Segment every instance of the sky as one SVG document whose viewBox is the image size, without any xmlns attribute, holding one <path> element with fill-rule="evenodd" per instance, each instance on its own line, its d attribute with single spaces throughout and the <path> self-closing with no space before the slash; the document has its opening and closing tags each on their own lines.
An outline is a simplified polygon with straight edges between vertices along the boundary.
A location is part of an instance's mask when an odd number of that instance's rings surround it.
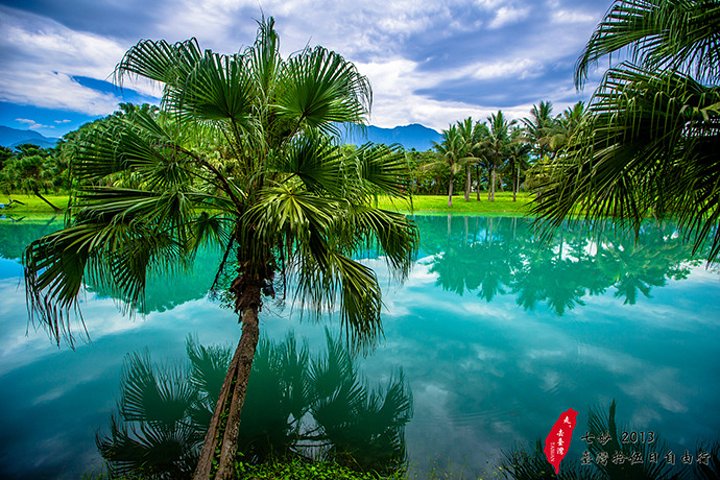
<svg viewBox="0 0 720 480">
<path fill-rule="evenodd" d="M 575 62 L 598 22 L 611 4 L 611 0 L 353 0 L 0 0 L 0 125 L 37 131 L 48 137 L 59 137 L 91 120 L 114 112 L 119 102 L 159 103 L 160 87 L 146 82 L 125 83 L 122 89 L 113 84 L 113 70 L 126 50 L 142 39 L 164 39 L 174 42 L 196 36 L 201 47 L 232 54 L 253 43 L 261 15 L 274 16 L 284 57 L 307 46 L 321 45 L 342 54 L 369 78 L 374 94 L 370 123 L 384 128 L 417 123 L 439 130 L 463 118 L 483 119 L 500 109 L 512 118 L 528 117 L 531 106 L 543 100 L 553 102 L 555 114 L 579 100 L 588 101 L 602 71 L 595 68 L 584 88 L 578 92 L 572 80 Z"/>
</svg>

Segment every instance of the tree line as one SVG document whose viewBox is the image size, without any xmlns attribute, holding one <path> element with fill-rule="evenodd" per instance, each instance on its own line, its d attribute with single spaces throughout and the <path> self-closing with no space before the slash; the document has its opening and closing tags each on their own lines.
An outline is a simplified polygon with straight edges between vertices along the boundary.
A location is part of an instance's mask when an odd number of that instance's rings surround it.
<svg viewBox="0 0 720 480">
<path fill-rule="evenodd" d="M 556 116 L 551 101 L 542 101 L 531 109 L 529 116 L 520 120 L 510 120 L 501 110 L 482 121 L 470 117 L 451 125 L 442 132 L 442 139 L 428 151 L 404 150 L 409 169 L 409 189 L 412 194 L 448 195 L 448 205 L 452 206 L 452 194 L 464 190 L 464 201 L 469 201 L 473 191 L 477 200 L 481 201 L 481 191 L 487 191 L 487 200 L 493 201 L 497 190 L 512 190 L 514 202 L 519 191 L 541 183 L 540 170 L 533 166 L 546 164 L 559 156 L 586 111 L 584 102 L 579 102 Z M 150 104 L 138 105 L 122 103 L 117 111 L 107 117 L 91 122 L 64 136 L 55 148 L 44 148 L 31 144 L 18 145 L 15 149 L 0 146 L 0 187 L 5 195 L 20 193 L 37 196 L 55 210 L 60 209 L 43 195 L 50 193 L 69 192 L 72 188 L 69 172 L 70 163 L 83 139 L 96 130 L 119 119 L 126 118 L 138 110 L 155 117 L 163 115 L 159 108 Z M 112 178 L 114 183 L 137 184 L 129 178 Z M 345 155 L 351 155 L 357 149 L 347 144 L 344 149 Z M 404 151 L 400 145 L 392 145 L 393 151 Z"/>
<path fill-rule="evenodd" d="M 560 156 L 579 125 L 586 111 L 585 102 L 578 102 L 559 114 L 554 114 L 552 102 L 543 100 L 537 105 L 533 105 L 528 117 L 512 121 L 501 109 L 484 120 L 476 120 L 470 117 L 452 124 L 442 132 L 441 140 L 435 143 L 433 149 L 423 152 L 413 150 L 406 153 L 411 173 L 411 194 L 448 194 L 448 206 L 452 206 L 452 197 L 455 192 L 464 191 L 464 201 L 469 201 L 474 191 L 477 201 L 481 201 L 481 191 L 487 191 L 487 200 L 494 201 L 496 190 L 511 190 L 515 201 L 520 190 L 531 188 L 542 183 L 542 167 Z"/>
</svg>

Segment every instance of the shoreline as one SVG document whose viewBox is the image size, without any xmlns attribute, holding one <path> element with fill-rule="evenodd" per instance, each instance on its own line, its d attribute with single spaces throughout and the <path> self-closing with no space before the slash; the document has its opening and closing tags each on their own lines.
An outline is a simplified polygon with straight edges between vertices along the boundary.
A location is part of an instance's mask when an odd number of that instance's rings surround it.
<svg viewBox="0 0 720 480">
<path fill-rule="evenodd" d="M 496 192 L 496 199 L 493 203 L 487 200 L 487 192 L 482 192 L 481 202 L 476 201 L 474 192 L 470 201 L 465 201 L 463 195 L 453 196 L 453 207 L 447 207 L 447 195 L 417 195 L 412 197 L 412 208 L 409 202 L 393 200 L 387 197 L 378 197 L 377 204 L 380 208 L 408 215 L 444 215 L 451 214 L 477 216 L 514 216 L 523 217 L 530 216 L 529 209 L 532 198 L 528 193 L 518 193 L 516 202 L 512 202 L 512 192 Z M 44 195 L 49 201 L 63 210 L 56 213 L 53 209 L 36 196 L 20 194 L 12 194 L 4 196 L 9 199 L 18 200 L 25 205 L 17 204 L 11 207 L 0 210 L 0 216 L 11 216 L 33 218 L 63 217 L 66 211 L 69 199 L 67 194 L 52 194 Z"/>
</svg>

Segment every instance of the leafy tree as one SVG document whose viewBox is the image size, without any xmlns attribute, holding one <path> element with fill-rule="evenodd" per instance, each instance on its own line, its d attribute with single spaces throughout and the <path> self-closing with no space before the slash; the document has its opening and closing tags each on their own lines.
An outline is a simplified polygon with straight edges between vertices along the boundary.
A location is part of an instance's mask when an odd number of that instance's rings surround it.
<svg viewBox="0 0 720 480">
<path fill-rule="evenodd" d="M 444 164 L 438 162 L 437 152 L 430 150 L 421 152 L 414 150 L 405 153 L 412 178 L 411 189 L 412 194 L 431 194 L 435 195 L 440 194 L 441 190 L 445 184 L 447 173 L 444 169 Z"/>
<path fill-rule="evenodd" d="M 709 261 L 716 260 L 720 251 L 720 149 L 720 89 L 720 4 L 713 0 L 616 0 L 597 27 L 578 62 L 575 74 L 577 86 L 581 85 L 591 65 L 607 55 L 620 53 L 627 60 L 614 66 L 607 71 L 588 108 L 588 114 L 566 149 L 567 155 L 553 164 L 546 184 L 540 187 L 542 194 L 533 209 L 547 226 L 557 227 L 578 208 L 589 221 L 611 216 L 621 225 L 638 230 L 642 221 L 649 216 L 675 218 L 681 231 L 698 251 L 711 235 Z"/>
<path fill-rule="evenodd" d="M 16 192 L 20 192 L 36 196 L 42 200 L 56 212 L 62 211 L 42 194 L 55 190 L 62 185 L 62 180 L 65 170 L 62 164 L 59 164 L 53 152 L 32 144 L 24 144 L 17 147 L 17 153 L 6 159 L 0 177 L 0 182 L 4 191 L 8 194 Z"/>
<path fill-rule="evenodd" d="M 13 157 L 13 153 L 12 149 L 9 148 L 4 146 L 0 146 L 0 170 L 4 169 L 5 164 L 9 159 Z"/>
<path fill-rule="evenodd" d="M 237 449 L 242 409 L 259 335 L 259 312 L 265 299 L 294 284 L 294 299 L 316 314 L 337 303 L 343 325 L 353 340 L 368 343 L 381 329 L 381 292 L 374 271 L 351 257 L 360 243 L 378 244 L 390 268 L 401 277 L 408 273 L 417 243 L 417 228 L 404 216 L 372 207 L 374 195 L 404 196 L 407 165 L 399 150 L 366 145 L 348 157 L 337 146 L 339 123 L 364 123 L 372 96 L 367 79 L 340 55 L 321 47 L 307 48 L 283 60 L 273 18 L 260 22 L 256 43 L 239 53 L 227 55 L 201 49 L 195 39 L 173 44 L 163 41 L 142 40 L 127 52 L 115 71 L 119 81 L 131 74 L 164 84 L 161 114 L 139 108 L 107 119 L 79 138 L 71 169 L 78 188 L 73 193 L 68 227 L 29 244 L 24 257 L 29 307 L 34 317 L 41 320 L 58 342 L 63 335 L 71 340 L 70 325 L 84 281 L 113 288 L 130 309 L 143 306 L 147 271 L 190 263 L 200 245 L 218 243 L 224 251 L 216 276 L 216 288 L 224 293 L 239 316 L 243 331 L 225 378 L 204 443 L 194 478 L 230 478 Z"/>
</svg>

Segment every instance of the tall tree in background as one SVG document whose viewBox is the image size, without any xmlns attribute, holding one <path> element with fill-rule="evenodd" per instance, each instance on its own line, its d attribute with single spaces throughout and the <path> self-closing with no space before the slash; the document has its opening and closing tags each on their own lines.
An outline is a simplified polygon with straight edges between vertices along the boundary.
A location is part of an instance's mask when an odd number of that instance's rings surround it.
<svg viewBox="0 0 720 480">
<path fill-rule="evenodd" d="M 580 126 L 586 111 L 584 102 L 580 101 L 564 110 L 557 120 L 557 126 L 550 142 L 552 150 L 556 152 L 562 151 L 570 142 L 571 138 L 577 131 Z"/>
<path fill-rule="evenodd" d="M 23 144 L 16 147 L 16 152 L 10 151 L 11 155 L 5 158 L 0 173 L 0 185 L 4 192 L 8 194 L 20 192 L 29 195 L 34 195 L 51 207 L 56 214 L 62 210 L 43 195 L 54 191 L 63 186 L 67 177 L 65 165 L 61 162 L 56 150 L 48 150 L 33 144 Z"/>
<path fill-rule="evenodd" d="M 552 146 L 552 138 L 556 134 L 558 117 L 553 115 L 553 104 L 549 101 L 542 101 L 537 105 L 533 105 L 530 111 L 530 117 L 522 118 L 522 123 L 525 128 L 527 140 L 533 147 L 533 152 L 536 158 L 541 159 L 545 157 L 552 157 L 554 150 Z"/>
<path fill-rule="evenodd" d="M 467 150 L 467 145 L 457 124 L 451 126 L 446 130 L 442 130 L 442 139 L 440 143 L 435 143 L 435 148 L 441 157 L 440 161 L 448 167 L 450 174 L 448 185 L 448 206 L 452 208 L 452 200 L 454 179 L 456 174 L 462 171 Z"/>
<path fill-rule="evenodd" d="M 403 278 L 408 272 L 417 244 L 417 228 L 405 216 L 372 207 L 376 195 L 404 196 L 407 165 L 401 153 L 386 147 L 365 146 L 346 156 L 336 144 L 338 123 L 365 123 L 372 97 L 368 80 L 340 55 L 321 47 L 305 49 L 283 60 L 272 18 L 261 22 L 255 44 L 240 53 L 227 55 L 201 50 L 195 39 L 172 45 L 165 41 L 141 41 L 127 52 L 115 71 L 120 81 L 130 74 L 163 83 L 162 113 L 138 107 L 100 123 L 79 137 L 71 169 L 80 188 L 73 192 L 67 228 L 30 243 L 23 257 L 29 308 L 57 339 L 70 335 L 70 325 L 85 279 L 115 291 L 130 309 L 143 305 L 147 271 L 190 263 L 199 246 L 213 242 L 225 250 L 214 285 L 231 299 L 243 329 L 217 401 L 194 478 L 230 479 L 237 448 L 240 417 L 259 334 L 259 312 L 265 298 L 274 297 L 276 281 L 296 288 L 296 298 L 314 313 L 339 304 L 341 321 L 353 339 L 366 342 L 381 330 L 381 291 L 373 270 L 351 258 L 360 243 L 379 244 L 391 269 Z"/>
<path fill-rule="evenodd" d="M 472 186 L 472 172 L 473 168 L 479 171 L 478 167 L 484 154 L 484 142 L 488 139 L 489 131 L 485 124 L 468 117 L 462 121 L 457 121 L 457 126 L 465 144 L 463 163 L 465 167 L 466 175 L 464 199 L 469 202 Z M 479 202 L 480 179 L 478 174 L 477 183 L 477 199 Z"/>
<path fill-rule="evenodd" d="M 524 130 L 520 127 L 511 128 L 510 137 L 510 142 L 508 146 L 508 151 L 507 168 L 512 182 L 513 202 L 517 202 L 517 194 L 520 188 L 521 182 L 521 173 L 530 167 L 529 156 L 532 149 L 532 145 L 527 143 Z"/>
<path fill-rule="evenodd" d="M 506 162 L 510 152 L 510 127 L 516 124 L 515 120 L 509 122 L 501 110 L 495 114 L 491 114 L 488 118 L 489 126 L 489 135 L 484 143 L 489 172 L 489 184 L 488 200 L 494 202 L 497 179 L 497 172 Z"/>
<path fill-rule="evenodd" d="M 558 160 L 553 166 L 534 210 L 549 227 L 557 226 L 579 207 L 590 221 L 612 216 L 621 224 L 637 229 L 647 216 L 674 218 L 684 236 L 693 242 L 696 250 L 709 241 L 712 246 L 707 259 L 715 261 L 720 251 L 720 88 L 720 3 L 716 0 L 617 0 L 611 7 L 593 34 L 577 64 L 576 85 L 581 86 L 590 67 L 608 54 L 619 53 L 628 59 L 607 71 L 590 104 L 588 115 L 568 146 L 566 157 Z"/>
</svg>

